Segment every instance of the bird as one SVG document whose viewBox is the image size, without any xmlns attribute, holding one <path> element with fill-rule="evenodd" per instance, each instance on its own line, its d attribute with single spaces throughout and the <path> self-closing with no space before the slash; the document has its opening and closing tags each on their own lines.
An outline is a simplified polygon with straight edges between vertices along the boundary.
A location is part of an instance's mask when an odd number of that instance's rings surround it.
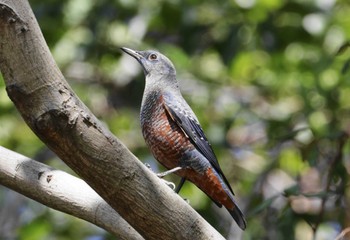
<svg viewBox="0 0 350 240">
<path fill-rule="evenodd" d="M 235 201 L 233 191 L 219 164 L 216 156 L 196 116 L 181 94 L 175 68 L 173 64 L 166 56 L 155 50 L 151 50 L 139 51 L 124 47 L 121 50 L 136 59 L 142 67 L 145 77 L 145 86 L 141 105 L 140 118 L 142 133 L 146 143 L 156 160 L 169 170 L 164 175 L 170 173 L 175 173 L 181 177 L 180 189 L 186 179 L 193 183 L 207 195 L 217 206 L 226 208 L 237 224 L 243 231 L 246 227 L 246 221 L 242 212 Z"/>
</svg>

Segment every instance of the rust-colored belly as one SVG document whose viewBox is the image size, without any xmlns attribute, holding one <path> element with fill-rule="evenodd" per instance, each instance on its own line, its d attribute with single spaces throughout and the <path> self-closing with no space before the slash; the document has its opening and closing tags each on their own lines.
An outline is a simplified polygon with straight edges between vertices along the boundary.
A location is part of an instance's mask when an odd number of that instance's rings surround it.
<svg viewBox="0 0 350 240">
<path fill-rule="evenodd" d="M 145 140 L 155 158 L 163 165 L 168 169 L 172 169 L 180 165 L 179 160 L 183 157 L 185 152 L 195 148 L 192 144 L 182 131 L 180 127 L 174 122 L 166 111 L 162 102 L 161 96 L 157 103 L 151 110 L 151 115 L 149 113 L 150 119 L 143 121 L 142 130 Z"/>
</svg>

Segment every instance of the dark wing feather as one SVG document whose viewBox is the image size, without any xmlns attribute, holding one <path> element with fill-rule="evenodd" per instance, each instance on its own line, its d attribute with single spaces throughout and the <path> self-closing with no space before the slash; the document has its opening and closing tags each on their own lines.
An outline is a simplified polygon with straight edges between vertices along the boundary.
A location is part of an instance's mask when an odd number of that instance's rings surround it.
<svg viewBox="0 0 350 240">
<path fill-rule="evenodd" d="M 177 107 L 167 103 L 166 98 L 164 105 L 166 110 L 174 121 L 182 130 L 185 134 L 190 140 L 199 152 L 201 152 L 204 156 L 210 163 L 213 167 L 220 175 L 223 179 L 230 191 L 234 194 L 232 189 L 226 178 L 223 173 L 220 167 L 217 159 L 214 152 L 203 131 L 199 123 L 194 117 L 190 116 L 192 113 L 181 110 Z"/>
</svg>

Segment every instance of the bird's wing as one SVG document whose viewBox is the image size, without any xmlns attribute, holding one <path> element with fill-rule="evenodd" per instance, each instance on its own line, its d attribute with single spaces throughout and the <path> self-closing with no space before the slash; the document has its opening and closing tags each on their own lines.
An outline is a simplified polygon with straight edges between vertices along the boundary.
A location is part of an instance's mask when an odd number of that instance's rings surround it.
<svg viewBox="0 0 350 240">
<path fill-rule="evenodd" d="M 203 131 L 198 121 L 194 116 L 191 110 L 186 111 L 186 107 L 190 108 L 188 105 L 184 108 L 180 108 L 169 101 L 169 97 L 165 96 L 164 101 L 164 106 L 166 110 L 174 122 L 181 128 L 184 133 L 190 140 L 199 152 L 202 153 L 204 157 L 208 160 L 213 167 L 220 175 L 232 193 L 234 194 L 228 181 L 224 175 L 220 167 L 217 159 L 214 152 Z"/>
</svg>

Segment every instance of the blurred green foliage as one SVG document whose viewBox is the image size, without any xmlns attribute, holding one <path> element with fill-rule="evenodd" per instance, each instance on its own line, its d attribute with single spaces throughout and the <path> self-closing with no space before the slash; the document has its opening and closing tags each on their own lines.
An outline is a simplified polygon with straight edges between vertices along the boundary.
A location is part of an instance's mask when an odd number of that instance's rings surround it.
<svg viewBox="0 0 350 240">
<path fill-rule="evenodd" d="M 247 215 L 248 227 L 244 233 L 238 230 L 225 210 L 219 210 L 203 193 L 190 183 L 186 183 L 181 193 L 182 197 L 189 199 L 191 205 L 228 239 L 333 239 L 350 224 L 348 176 L 350 169 L 350 144 L 348 138 L 350 130 L 350 88 L 349 75 L 350 3 L 346 0 L 295 0 L 291 1 L 273 0 L 235 0 L 214 2 L 193 0 L 121 0 L 117 1 L 69 0 L 31 0 L 30 2 L 53 55 L 69 83 L 84 102 L 141 160 L 151 164 L 155 171 L 164 170 L 157 165 L 147 149 L 141 135 L 138 117 L 144 82 L 142 71 L 134 60 L 120 52 L 119 47 L 124 46 L 142 50 L 152 48 L 158 49 L 172 60 L 176 66 L 183 93 L 197 115 L 216 152 L 223 170 L 232 184 L 238 202 Z M 109 239 L 109 235 L 98 229 L 90 229 L 88 224 L 49 210 L 43 210 L 36 213 L 31 206 L 22 206 L 23 210 L 15 215 L 21 216 L 28 211 L 32 213 L 29 219 L 21 220 L 18 229 L 6 233 L 25 240 L 29 234 L 36 239 Z M 0 80 L 0 145 L 68 171 L 67 167 L 46 150 L 45 146 L 31 132 L 23 122 L 6 94 L 4 82 Z M 63 231 L 58 227 L 61 222 L 67 223 Z M 177 176 L 171 176 L 170 180 L 177 182 Z"/>
</svg>

